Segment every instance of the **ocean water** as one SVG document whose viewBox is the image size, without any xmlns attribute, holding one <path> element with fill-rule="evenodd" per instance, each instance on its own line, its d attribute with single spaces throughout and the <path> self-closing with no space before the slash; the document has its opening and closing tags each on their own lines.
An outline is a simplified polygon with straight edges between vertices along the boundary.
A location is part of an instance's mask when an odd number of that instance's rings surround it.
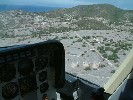
<svg viewBox="0 0 133 100">
<path fill-rule="evenodd" d="M 4 5 L 0 4 L 0 11 L 4 11 L 15 10 L 22 10 L 32 12 L 47 12 L 53 10 L 60 9 L 62 8 L 56 7 L 51 7 L 43 6 L 39 6 L 25 5 Z"/>
</svg>

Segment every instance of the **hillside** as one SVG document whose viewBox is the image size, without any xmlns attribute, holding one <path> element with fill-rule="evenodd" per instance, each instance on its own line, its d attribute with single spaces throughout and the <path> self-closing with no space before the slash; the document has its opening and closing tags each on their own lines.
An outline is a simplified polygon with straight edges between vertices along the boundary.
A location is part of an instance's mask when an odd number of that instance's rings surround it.
<svg viewBox="0 0 133 100">
<path fill-rule="evenodd" d="M 109 4 L 95 4 L 93 5 L 81 5 L 71 8 L 67 8 L 58 10 L 54 10 L 49 12 L 39 12 L 35 13 L 31 12 L 27 12 L 20 10 L 16 10 L 10 11 L 0 12 L 0 32 L 1 34 L 12 35 L 27 35 L 41 31 L 40 34 L 47 33 L 51 33 L 55 32 L 56 33 L 69 31 L 74 30 L 72 31 L 83 30 L 109 30 L 116 29 L 122 31 L 131 31 L 132 33 L 133 27 L 133 10 L 125 10 L 121 9 Z"/>
<path fill-rule="evenodd" d="M 125 10 L 121 9 L 109 4 L 96 4 L 92 5 L 80 5 L 69 9 L 65 9 L 53 11 L 52 10 L 49 14 L 48 12 L 49 17 L 58 16 L 70 15 L 77 19 L 84 18 L 86 18 L 87 17 L 89 21 L 89 17 L 91 19 L 92 17 L 92 19 L 97 17 L 102 19 L 103 17 L 103 21 L 105 18 L 106 22 L 107 20 L 109 25 L 115 23 L 115 25 L 121 25 L 127 23 L 127 22 L 132 23 L 133 23 L 133 11 L 131 10 Z M 90 23 L 92 23 L 91 21 Z"/>
<path fill-rule="evenodd" d="M 52 10 L 49 14 L 53 16 L 64 16 L 62 15 L 67 14 L 77 17 L 102 17 L 109 20 L 113 21 L 120 22 L 125 19 L 128 18 L 130 22 L 132 19 L 133 21 L 132 17 L 133 19 L 133 11 L 125 10 L 121 9 L 109 4 L 95 4 L 93 5 L 80 5 L 72 8 L 59 10 L 53 11 Z"/>
</svg>

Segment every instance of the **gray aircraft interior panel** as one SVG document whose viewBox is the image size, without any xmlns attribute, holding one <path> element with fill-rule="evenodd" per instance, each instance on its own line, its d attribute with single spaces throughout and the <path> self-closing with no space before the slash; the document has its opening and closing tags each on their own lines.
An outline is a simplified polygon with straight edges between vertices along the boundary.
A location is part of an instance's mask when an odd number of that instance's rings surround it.
<svg viewBox="0 0 133 100">
<path fill-rule="evenodd" d="M 43 100 L 47 97 L 50 100 L 57 100 L 56 89 L 59 88 L 63 87 L 65 82 L 65 66 L 64 61 L 65 63 L 64 49 L 62 44 L 57 41 L 48 41 L 46 42 L 38 43 L 36 44 L 17 46 L 10 47 L 4 48 L 0 50 L 0 100 L 8 100 L 6 99 L 13 100 Z"/>
<path fill-rule="evenodd" d="M 114 93 L 110 96 L 109 100 L 133 100 L 133 81 L 133 76 L 132 76 L 133 74 L 133 70 L 130 75 L 132 78 L 131 78 L 128 79 L 128 78 L 123 81 L 123 82 Z"/>
</svg>

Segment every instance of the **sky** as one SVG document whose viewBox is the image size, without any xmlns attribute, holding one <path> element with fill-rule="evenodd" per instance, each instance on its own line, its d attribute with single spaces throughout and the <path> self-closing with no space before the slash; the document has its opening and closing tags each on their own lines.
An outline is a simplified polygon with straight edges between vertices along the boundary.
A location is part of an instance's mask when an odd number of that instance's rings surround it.
<svg viewBox="0 0 133 100">
<path fill-rule="evenodd" d="M 104 4 L 102 3 L 112 4 L 120 8 L 125 9 L 132 9 L 133 11 L 133 0 L 0 0 L 0 4 L 7 4 L 22 5 L 33 5 L 46 6 L 61 7 L 72 7 L 78 5 L 83 5 L 98 4 Z"/>
</svg>

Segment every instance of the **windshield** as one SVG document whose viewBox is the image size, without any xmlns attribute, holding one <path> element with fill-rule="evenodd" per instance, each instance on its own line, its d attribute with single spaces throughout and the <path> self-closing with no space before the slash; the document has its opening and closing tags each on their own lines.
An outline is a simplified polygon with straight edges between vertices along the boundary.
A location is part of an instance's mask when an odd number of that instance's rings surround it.
<svg viewBox="0 0 133 100">
<path fill-rule="evenodd" d="M 132 48 L 133 40 L 133 5 L 132 7 L 133 1 L 115 0 L 108 1 L 108 0 L 75 0 L 27 0 L 29 1 L 21 0 L 0 0 L 0 47 L 4 47 L 8 46 L 26 44 L 31 44 L 43 41 L 52 40 L 59 40 L 64 45 L 65 49 L 66 58 L 65 59 L 65 68 L 67 72 L 87 80 L 98 85 L 103 86 L 115 72 L 127 55 Z"/>
</svg>

